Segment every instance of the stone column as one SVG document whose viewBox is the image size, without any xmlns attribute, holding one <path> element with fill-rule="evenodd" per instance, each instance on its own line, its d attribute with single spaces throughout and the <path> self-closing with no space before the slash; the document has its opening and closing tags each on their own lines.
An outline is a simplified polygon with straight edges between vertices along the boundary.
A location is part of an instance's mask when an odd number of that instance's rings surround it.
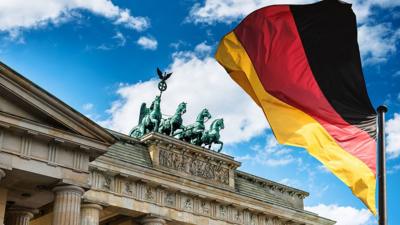
<svg viewBox="0 0 400 225">
<path fill-rule="evenodd" d="M 7 210 L 6 221 L 5 225 L 29 225 L 30 220 L 32 219 L 34 215 L 33 214 L 31 209 L 23 208 L 12 208 Z"/>
<path fill-rule="evenodd" d="M 77 186 L 69 185 L 65 186 L 58 186 L 53 189 L 55 193 L 53 212 L 53 220 L 52 225 L 79 225 L 80 221 L 80 216 L 81 198 L 85 190 Z"/>
<path fill-rule="evenodd" d="M 99 225 L 99 222 L 100 212 L 102 209 L 101 205 L 88 203 L 87 204 L 83 204 L 81 207 L 81 221 L 80 225 Z"/>
<path fill-rule="evenodd" d="M 152 215 L 147 215 L 149 216 L 145 216 L 141 221 L 141 224 L 144 225 L 165 225 L 166 223 L 167 222 L 163 219 L 159 217 Z"/>
<path fill-rule="evenodd" d="M 4 225 L 4 221 L 5 213 L 7 198 L 7 189 L 0 187 L 0 225 Z M 0 182 L 4 176 L 5 177 L 6 174 L 4 170 L 0 169 Z"/>
</svg>

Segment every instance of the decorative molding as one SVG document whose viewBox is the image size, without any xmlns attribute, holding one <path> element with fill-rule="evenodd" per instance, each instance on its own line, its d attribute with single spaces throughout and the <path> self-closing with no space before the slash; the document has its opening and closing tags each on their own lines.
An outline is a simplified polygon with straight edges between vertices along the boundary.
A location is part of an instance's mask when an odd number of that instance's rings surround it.
<svg viewBox="0 0 400 225">
<path fill-rule="evenodd" d="M 218 220 L 226 221 L 234 224 L 251 225 L 285 225 L 285 222 L 276 217 L 271 217 L 264 212 L 245 209 L 238 206 L 221 202 L 184 191 L 175 190 L 165 186 L 158 185 L 151 181 L 136 179 L 131 177 L 116 175 L 111 172 L 94 168 L 90 168 L 90 182 L 92 190 L 100 190 L 105 192 L 122 196 L 158 205 L 162 207 L 173 208 L 180 211 L 208 217 Z"/>
<path fill-rule="evenodd" d="M 74 169 L 79 171 L 84 169 L 84 154 L 79 151 L 73 151 L 73 169 Z"/>
<path fill-rule="evenodd" d="M 55 165 L 56 165 L 57 159 L 57 143 L 53 142 L 50 142 L 48 145 L 48 164 Z"/>
<path fill-rule="evenodd" d="M 23 135 L 22 137 L 21 135 L 21 140 L 20 149 L 21 157 L 28 158 L 28 160 L 31 156 L 31 154 L 32 138 L 29 136 L 31 135 Z"/>
<path fill-rule="evenodd" d="M 297 198 L 298 200 L 302 200 L 306 197 L 309 196 L 309 193 L 281 184 L 271 181 L 240 171 L 236 171 L 235 173 L 237 178 L 242 179 L 244 179 L 251 183 L 256 185 L 263 189 L 268 193 L 274 195 L 275 197 L 278 196 L 284 197 Z"/>
</svg>

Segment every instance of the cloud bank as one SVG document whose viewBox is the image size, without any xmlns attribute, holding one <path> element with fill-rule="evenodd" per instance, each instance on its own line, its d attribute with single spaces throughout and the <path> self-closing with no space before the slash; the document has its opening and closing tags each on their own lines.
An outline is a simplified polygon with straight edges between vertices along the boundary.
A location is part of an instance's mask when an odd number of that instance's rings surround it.
<svg viewBox="0 0 400 225">
<path fill-rule="evenodd" d="M 336 225 L 370 225 L 374 224 L 373 217 L 371 213 L 366 209 L 359 209 L 348 206 L 328 205 L 322 204 L 317 205 L 309 207 L 305 207 L 305 210 L 310 211 L 316 213 L 321 216 L 328 218 L 332 220 L 337 221 Z"/>
<path fill-rule="evenodd" d="M 50 24 L 59 24 L 68 21 L 75 16 L 77 10 L 85 10 L 91 13 L 110 19 L 114 24 L 123 26 L 135 30 L 140 31 L 144 30 L 150 26 L 149 18 L 132 16 L 130 10 L 121 8 L 115 5 L 109 0 L 72 0 L 64 1 L 42 0 L 29 1 L 21 0 L 2 0 L 0 3 L 0 31 L 15 33 L 16 30 L 32 29 L 44 27 Z"/>
</svg>

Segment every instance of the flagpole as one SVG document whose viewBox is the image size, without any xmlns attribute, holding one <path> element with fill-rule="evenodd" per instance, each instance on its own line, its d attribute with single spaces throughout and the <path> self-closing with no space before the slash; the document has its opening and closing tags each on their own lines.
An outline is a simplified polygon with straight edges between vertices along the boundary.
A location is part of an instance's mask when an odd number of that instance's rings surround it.
<svg viewBox="0 0 400 225">
<path fill-rule="evenodd" d="M 386 168 L 385 145 L 385 130 L 384 132 L 385 124 L 385 114 L 388 110 L 387 106 L 382 105 L 377 108 L 378 114 L 378 171 L 379 193 L 379 225 L 387 225 L 387 216 L 386 211 L 387 213 L 386 202 Z"/>
</svg>

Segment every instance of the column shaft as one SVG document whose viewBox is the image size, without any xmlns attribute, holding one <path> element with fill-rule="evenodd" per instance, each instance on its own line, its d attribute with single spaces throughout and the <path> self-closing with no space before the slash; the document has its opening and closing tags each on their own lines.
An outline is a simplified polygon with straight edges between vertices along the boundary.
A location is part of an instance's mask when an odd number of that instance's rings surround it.
<svg viewBox="0 0 400 225">
<path fill-rule="evenodd" d="M 99 225 L 99 222 L 100 212 L 102 209 L 103 208 L 99 205 L 95 204 L 83 204 L 81 208 L 81 221 L 80 225 Z"/>
<path fill-rule="evenodd" d="M 59 186 L 54 188 L 55 195 L 53 213 L 53 220 L 52 225 L 79 225 L 80 221 L 80 208 L 81 198 L 84 192 L 82 188 L 75 186 L 70 185 L 66 186 Z"/>
</svg>

